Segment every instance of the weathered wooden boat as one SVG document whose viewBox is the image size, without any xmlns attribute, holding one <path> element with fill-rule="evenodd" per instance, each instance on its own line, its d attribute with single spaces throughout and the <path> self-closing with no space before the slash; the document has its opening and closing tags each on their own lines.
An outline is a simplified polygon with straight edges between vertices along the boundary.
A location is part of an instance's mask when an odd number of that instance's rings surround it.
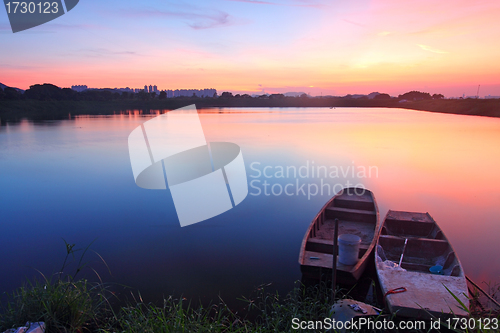
<svg viewBox="0 0 500 333">
<path fill-rule="evenodd" d="M 461 263 L 451 245 L 433 218 L 427 213 L 406 212 L 389 210 L 382 226 L 375 253 L 376 268 L 381 288 L 385 297 L 386 304 L 390 312 L 405 317 L 429 319 L 433 317 L 466 316 L 469 305 L 467 283 Z M 453 296 L 454 294 L 465 305 L 465 310 Z"/>
<path fill-rule="evenodd" d="M 345 188 L 327 202 L 313 220 L 306 232 L 302 242 L 299 259 L 303 276 L 315 279 L 331 278 L 333 263 L 333 238 L 343 234 L 351 234 L 359 236 L 361 240 L 357 263 L 353 265 L 345 265 L 337 261 L 337 281 L 346 284 L 353 284 L 358 280 L 365 269 L 375 246 L 379 229 L 379 221 L 378 208 L 373 193 L 367 189 L 359 188 Z M 334 235 L 334 220 L 339 219 L 338 235 Z"/>
</svg>

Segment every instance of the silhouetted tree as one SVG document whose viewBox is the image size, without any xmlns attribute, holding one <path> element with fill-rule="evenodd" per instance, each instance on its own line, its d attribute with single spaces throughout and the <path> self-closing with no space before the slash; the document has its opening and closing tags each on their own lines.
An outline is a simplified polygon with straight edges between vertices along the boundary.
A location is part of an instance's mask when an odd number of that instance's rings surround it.
<svg viewBox="0 0 500 333">
<path fill-rule="evenodd" d="M 167 95 L 165 91 L 161 91 L 159 95 L 159 99 L 162 100 L 162 99 L 166 99 Z"/>
<path fill-rule="evenodd" d="M 377 100 L 390 100 L 391 98 L 390 94 L 382 93 L 377 95 L 372 99 Z"/>
<path fill-rule="evenodd" d="M 411 91 L 397 97 L 400 99 L 413 100 L 417 100 L 432 99 L 431 95 L 428 93 L 421 92 L 417 91 Z"/>
<path fill-rule="evenodd" d="M 64 88 L 62 89 L 61 90 L 61 99 L 66 100 L 79 100 L 80 97 L 78 92 L 73 90 L 69 88 Z"/>
<path fill-rule="evenodd" d="M 233 98 L 233 94 L 230 92 L 223 92 L 220 97 L 221 98 Z"/>
<path fill-rule="evenodd" d="M 150 99 L 150 97 L 148 93 L 144 90 L 140 90 L 138 94 L 137 95 L 138 99 L 145 101 Z"/>
<path fill-rule="evenodd" d="M 21 95 L 16 89 L 9 87 L 5 87 L 4 92 L 6 101 L 7 100 L 17 100 L 21 99 Z"/>
<path fill-rule="evenodd" d="M 444 95 L 440 94 L 433 94 L 432 97 L 434 99 L 443 99 L 444 97 Z"/>
<path fill-rule="evenodd" d="M 41 85 L 39 84 L 32 85 L 28 90 L 26 90 L 24 94 L 27 99 L 42 100 L 60 100 L 64 99 L 65 93 L 58 87 L 52 84 L 45 83 Z"/>
</svg>

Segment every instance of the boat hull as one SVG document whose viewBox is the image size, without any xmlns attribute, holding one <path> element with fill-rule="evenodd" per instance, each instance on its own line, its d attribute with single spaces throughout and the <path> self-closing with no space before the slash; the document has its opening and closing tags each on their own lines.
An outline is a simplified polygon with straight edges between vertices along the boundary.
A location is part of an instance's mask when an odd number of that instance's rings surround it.
<svg viewBox="0 0 500 333">
<path fill-rule="evenodd" d="M 359 188 L 347 188 L 330 199 L 315 217 L 307 230 L 303 240 L 299 257 L 302 272 L 304 277 L 321 280 L 328 280 L 332 278 L 333 256 L 333 239 L 339 235 L 346 234 L 354 234 L 360 237 L 361 241 L 358 262 L 354 265 L 344 265 L 337 260 L 337 281 L 344 284 L 354 284 L 360 278 L 372 256 L 379 229 L 378 209 L 373 195 L 371 191 Z M 339 219 L 339 226 L 338 235 L 334 235 L 334 220 Z"/>
<path fill-rule="evenodd" d="M 421 213 L 389 211 L 383 223 L 375 251 L 375 260 L 377 273 L 386 304 L 390 312 L 402 317 L 425 319 L 468 316 L 468 290 L 464 272 L 459 260 L 450 244 L 439 227 L 428 213 Z M 432 274 L 429 269 L 438 265 L 443 268 L 441 274 Z M 457 301 L 453 295 L 459 298 L 465 308 Z M 403 292 L 393 293 L 404 288 Z"/>
</svg>

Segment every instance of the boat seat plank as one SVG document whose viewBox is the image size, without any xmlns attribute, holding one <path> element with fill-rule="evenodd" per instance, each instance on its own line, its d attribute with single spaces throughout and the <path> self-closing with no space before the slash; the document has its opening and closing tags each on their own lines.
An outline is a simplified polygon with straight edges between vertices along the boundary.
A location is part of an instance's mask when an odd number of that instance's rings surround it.
<svg viewBox="0 0 500 333">
<path fill-rule="evenodd" d="M 306 250 L 316 252 L 326 253 L 329 254 L 333 253 L 333 241 L 331 240 L 326 240 L 318 238 L 309 238 L 306 245 Z M 370 247 L 370 245 L 366 244 L 360 244 L 359 249 L 359 253 L 361 257 Z"/>
<path fill-rule="evenodd" d="M 354 194 L 344 193 L 336 198 L 336 199 L 352 201 L 367 202 L 373 202 L 373 200 L 371 196 L 367 193 L 366 192 L 362 195 L 358 195 Z"/>
<path fill-rule="evenodd" d="M 421 222 L 425 222 L 434 224 L 435 223 L 427 213 L 410 212 L 398 211 L 391 211 L 393 210 L 389 211 L 386 217 L 386 220 L 406 221 Z"/>
<path fill-rule="evenodd" d="M 346 234 L 352 234 L 356 235 L 361 238 L 361 246 L 368 246 L 371 244 L 375 234 L 375 225 L 371 223 L 367 222 L 357 222 L 341 220 L 339 222 L 339 235 Z M 316 235 L 315 239 L 319 239 L 328 240 L 333 244 L 334 227 L 335 223 L 334 220 L 328 219 L 321 225 L 320 229 L 316 231 Z"/>
<path fill-rule="evenodd" d="M 379 238 L 391 240 L 391 239 L 396 240 L 400 240 L 411 239 L 412 242 L 420 242 L 423 244 L 434 244 L 432 243 L 439 244 L 448 244 L 449 242 L 445 240 L 439 239 L 435 239 L 420 237 L 403 236 L 387 235 L 380 235 Z"/>
<path fill-rule="evenodd" d="M 310 238 L 309 237 L 308 242 L 325 245 L 331 245 L 333 248 L 333 240 L 331 239 L 325 239 L 319 238 L 315 237 L 317 238 Z M 362 243 L 359 246 L 360 249 L 364 249 L 366 250 L 369 248 L 370 244 Z"/>
<path fill-rule="evenodd" d="M 331 254 L 322 253 L 310 251 L 304 251 L 304 265 L 329 269 L 332 269 L 333 263 L 333 255 Z M 337 261 L 337 269 L 344 271 L 349 271 L 356 265 L 345 265 Z M 312 258 L 319 258 L 317 259 L 310 259 Z"/>
<path fill-rule="evenodd" d="M 333 202 L 336 207 L 341 207 L 346 208 L 366 210 L 375 210 L 374 203 L 370 195 L 364 195 L 360 196 L 354 195 L 345 195 L 345 194 L 335 198 Z"/>
<path fill-rule="evenodd" d="M 370 210 L 356 209 L 333 206 L 325 208 L 325 214 L 328 219 L 333 219 L 338 218 L 338 219 L 354 221 L 359 222 L 370 222 L 374 224 L 377 222 L 377 215 L 376 211 Z"/>
<path fill-rule="evenodd" d="M 327 207 L 326 210 L 334 212 L 340 212 L 356 214 L 362 214 L 370 216 L 372 215 L 376 215 L 376 212 L 374 211 L 370 211 L 357 209 L 353 209 L 340 207 Z"/>
</svg>

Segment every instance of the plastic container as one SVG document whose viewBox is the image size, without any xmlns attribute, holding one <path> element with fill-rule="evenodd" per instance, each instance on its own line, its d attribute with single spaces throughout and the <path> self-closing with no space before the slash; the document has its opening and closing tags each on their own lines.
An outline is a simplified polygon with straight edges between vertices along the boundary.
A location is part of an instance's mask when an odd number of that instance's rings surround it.
<svg viewBox="0 0 500 333">
<path fill-rule="evenodd" d="M 430 267 L 429 270 L 432 274 L 436 274 L 439 275 L 443 274 L 442 272 L 443 266 L 439 265 L 437 265 Z"/>
<path fill-rule="evenodd" d="M 358 262 L 359 248 L 361 241 L 360 237 L 356 235 L 350 234 L 342 234 L 338 236 L 339 256 L 338 261 L 345 265 L 354 265 Z"/>
</svg>

